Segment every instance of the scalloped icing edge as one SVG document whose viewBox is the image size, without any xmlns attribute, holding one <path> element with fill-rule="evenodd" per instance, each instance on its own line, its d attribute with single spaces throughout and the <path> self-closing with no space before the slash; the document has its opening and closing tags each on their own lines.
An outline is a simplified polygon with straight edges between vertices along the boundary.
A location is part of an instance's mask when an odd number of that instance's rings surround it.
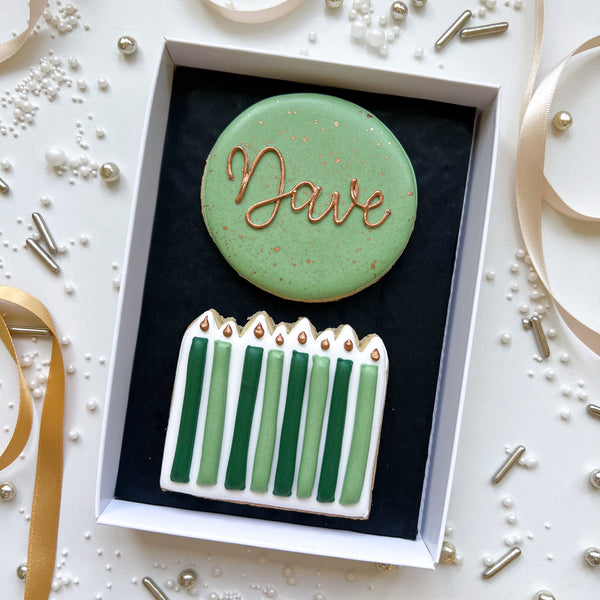
<svg viewBox="0 0 600 600">
<path fill-rule="evenodd" d="M 188 326 L 182 340 L 173 391 L 161 471 L 160 485 L 163 490 L 184 493 L 199 497 L 267 507 L 358 519 L 368 518 L 374 481 L 388 373 L 388 356 L 382 339 L 376 334 L 370 334 L 360 339 L 352 327 L 346 324 L 318 332 L 308 318 L 302 317 L 292 323 L 276 322 L 263 310 L 249 317 L 247 323 L 240 327 L 233 317 L 223 317 L 214 309 L 207 309 Z M 250 491 L 250 484 L 262 409 L 267 354 L 269 350 L 284 350 L 284 372 L 280 391 L 276 441 L 268 490 L 273 489 L 286 396 L 290 362 L 293 350 L 330 358 L 328 399 L 322 428 L 317 473 L 312 497 L 299 499 L 295 495 L 303 441 L 312 361 L 310 358 L 304 395 L 293 489 L 290 497 L 275 496 L 271 491 L 265 493 Z M 200 465 L 214 343 L 218 340 L 232 343 L 227 395 L 227 405 L 217 486 L 197 485 L 196 480 Z M 228 458 L 230 453 L 245 350 L 249 345 L 263 348 L 263 360 L 252 424 L 245 490 L 229 490 L 224 487 Z M 360 500 L 356 504 L 346 505 L 339 502 L 351 445 L 356 402 L 361 364 L 378 365 L 377 387 L 367 463 Z M 186 380 L 187 362 L 193 337 L 208 338 L 208 350 L 189 483 L 171 482 L 170 472 L 177 443 Z M 330 399 L 337 358 L 352 359 L 354 366 L 350 378 L 347 410 L 334 503 L 317 502 L 316 496 L 326 434 Z M 257 338 L 255 330 L 260 324 L 264 333 Z M 343 345 L 348 340 L 352 341 L 352 348 L 348 351 Z M 325 350 L 320 345 L 326 339 L 330 347 Z M 298 338 L 303 332 L 307 337 L 303 344 Z M 370 355 L 377 349 L 380 358 L 375 359 Z M 284 343 L 275 341 L 280 333 Z"/>
</svg>

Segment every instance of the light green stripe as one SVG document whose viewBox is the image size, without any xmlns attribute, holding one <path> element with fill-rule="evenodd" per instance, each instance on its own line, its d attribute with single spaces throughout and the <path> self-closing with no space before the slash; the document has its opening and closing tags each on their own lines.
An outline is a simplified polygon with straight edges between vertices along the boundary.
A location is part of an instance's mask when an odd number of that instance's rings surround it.
<svg viewBox="0 0 600 600">
<path fill-rule="evenodd" d="M 269 350 L 268 355 L 265 379 L 265 388 L 259 433 L 254 462 L 251 486 L 251 490 L 258 492 L 267 492 L 272 465 L 277 429 L 277 419 L 282 377 L 284 352 L 280 350 Z"/>
<path fill-rule="evenodd" d="M 367 461 L 369 452 L 378 374 L 378 365 L 363 364 L 361 368 L 354 425 L 351 445 L 340 502 L 342 504 L 355 504 L 359 502 L 364 484 Z"/>
<path fill-rule="evenodd" d="M 306 420 L 297 488 L 297 497 L 306 498 L 312 495 L 316 474 L 323 422 L 329 384 L 329 370 L 330 358 L 314 355 L 310 381 Z"/>
<path fill-rule="evenodd" d="M 198 485 L 215 485 L 217 481 L 221 452 L 226 406 L 231 349 L 231 343 L 217 340 L 214 343 L 214 356 L 213 361 L 202 448 L 201 462 L 197 481 Z"/>
</svg>

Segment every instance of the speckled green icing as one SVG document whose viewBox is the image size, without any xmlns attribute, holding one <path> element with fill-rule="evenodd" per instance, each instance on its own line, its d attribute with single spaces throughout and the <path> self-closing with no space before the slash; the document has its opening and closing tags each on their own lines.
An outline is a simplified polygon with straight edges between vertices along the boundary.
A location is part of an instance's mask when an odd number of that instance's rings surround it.
<svg viewBox="0 0 600 600">
<path fill-rule="evenodd" d="M 239 274 L 261 288 L 282 297 L 310 302 L 326 301 L 350 295 L 375 282 L 391 268 L 403 251 L 413 230 L 416 215 L 417 195 L 414 173 L 408 157 L 399 142 L 384 124 L 363 108 L 338 98 L 316 94 L 291 94 L 266 99 L 252 106 L 234 120 L 219 137 L 207 160 L 202 187 L 202 208 L 208 231 L 226 259 Z"/>
</svg>

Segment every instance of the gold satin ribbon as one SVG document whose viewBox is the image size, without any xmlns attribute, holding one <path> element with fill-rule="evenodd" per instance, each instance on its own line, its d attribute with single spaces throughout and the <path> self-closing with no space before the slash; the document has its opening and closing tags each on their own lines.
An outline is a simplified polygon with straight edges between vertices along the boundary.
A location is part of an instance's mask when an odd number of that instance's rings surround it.
<svg viewBox="0 0 600 600">
<path fill-rule="evenodd" d="M 21 33 L 7 41 L 0 43 L 0 63 L 3 62 L 18 52 L 20 48 L 24 45 L 29 35 L 37 23 L 47 5 L 47 0 L 29 0 L 29 13 L 28 27 Z"/>
<path fill-rule="evenodd" d="M 8 302 L 23 308 L 36 317 L 49 329 L 52 335 L 52 348 L 49 372 L 41 418 L 36 472 L 29 533 L 27 564 L 27 575 L 25 585 L 25 600 L 42 600 L 49 597 L 54 570 L 62 485 L 63 451 L 64 367 L 60 345 L 53 321 L 46 307 L 34 297 L 19 289 L 0 285 L 0 301 Z M 16 425 L 12 436 L 0 459 L 0 470 L 6 468 L 21 454 L 30 436 L 33 418 L 33 408 L 31 398 L 8 327 L 0 313 L 0 338 L 15 362 L 19 377 L 19 407 Z"/>
</svg>

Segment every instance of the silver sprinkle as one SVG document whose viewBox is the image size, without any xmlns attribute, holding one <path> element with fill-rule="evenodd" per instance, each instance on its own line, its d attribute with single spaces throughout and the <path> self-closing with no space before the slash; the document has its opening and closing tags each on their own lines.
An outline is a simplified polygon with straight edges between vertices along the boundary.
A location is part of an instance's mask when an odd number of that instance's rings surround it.
<svg viewBox="0 0 600 600">
<path fill-rule="evenodd" d="M 463 27 L 470 19 L 473 13 L 469 10 L 465 10 L 440 37 L 435 43 L 435 49 L 439 51 L 444 48 L 447 44 Z"/>
<path fill-rule="evenodd" d="M 462 29 L 460 36 L 461 39 L 472 39 L 505 33 L 509 26 L 507 22 L 500 22 L 487 25 Z"/>
<path fill-rule="evenodd" d="M 50 329 L 45 328 L 25 327 L 17 326 L 8 326 L 9 332 L 14 335 L 20 335 L 43 336 L 47 336 L 51 335 Z"/>
<path fill-rule="evenodd" d="M 546 336 L 543 329 L 541 322 L 541 318 L 537 316 L 533 316 L 530 320 L 532 324 L 536 341 L 538 345 L 540 352 L 544 358 L 548 358 L 550 355 L 550 351 Z"/>
<path fill-rule="evenodd" d="M 8 193 L 10 188 L 9 187 L 7 183 L 0 177 L 0 193 L 6 194 Z"/>
<path fill-rule="evenodd" d="M 42 215 L 37 212 L 32 213 L 32 218 L 41 236 L 47 245 L 49 250 L 51 254 L 56 254 L 58 249 L 54 239 Z"/>
<path fill-rule="evenodd" d="M 500 482 L 505 477 L 508 472 L 517 462 L 526 450 L 524 446 L 520 445 L 514 449 L 498 469 L 495 473 L 492 478 L 492 483 L 496 484 Z"/>
<path fill-rule="evenodd" d="M 27 238 L 26 243 L 29 247 L 34 253 L 53 273 L 57 274 L 60 272 L 60 268 L 53 258 L 34 240 L 31 238 Z"/>
<path fill-rule="evenodd" d="M 495 575 L 509 564 L 519 556 L 521 555 L 521 551 L 518 546 L 514 546 L 505 554 L 499 559 L 483 571 L 482 576 L 485 579 L 489 579 Z"/>
<path fill-rule="evenodd" d="M 592 567 L 596 567 L 600 565 L 600 549 L 594 547 L 590 547 L 585 550 L 584 555 L 584 559 L 587 564 Z"/>
<path fill-rule="evenodd" d="M 539 316 L 534 316 L 530 318 L 522 318 L 522 324 L 524 329 L 527 330 L 533 329 L 536 342 L 541 355 L 547 359 L 550 355 L 550 350 L 546 336 L 542 326 L 541 319 Z"/>
<path fill-rule="evenodd" d="M 145 577 L 142 579 L 142 583 L 151 594 L 156 600 L 169 600 L 168 598 L 156 583 L 149 577 Z"/>
<path fill-rule="evenodd" d="M 589 414 L 595 417 L 600 418 L 600 406 L 593 404 L 588 404 L 586 408 L 587 408 L 588 415 Z"/>
</svg>

